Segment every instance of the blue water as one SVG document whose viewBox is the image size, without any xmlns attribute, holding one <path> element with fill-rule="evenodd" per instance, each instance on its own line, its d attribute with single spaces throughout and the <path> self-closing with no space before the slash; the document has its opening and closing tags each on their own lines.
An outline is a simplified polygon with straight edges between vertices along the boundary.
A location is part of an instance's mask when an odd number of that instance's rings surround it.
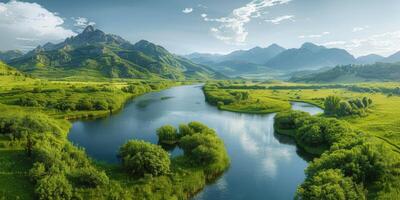
<svg viewBox="0 0 400 200">
<path fill-rule="evenodd" d="M 306 155 L 297 149 L 290 138 L 274 134 L 273 123 L 275 114 L 259 115 L 244 114 L 221 111 L 206 103 L 200 85 L 195 86 L 181 86 L 158 92 L 146 94 L 133 100 L 120 112 L 107 118 L 88 121 L 80 121 L 74 122 L 69 134 L 69 139 L 74 143 L 85 148 L 88 154 L 98 160 L 110 162 L 117 162 L 116 154 L 119 147 L 129 139 L 140 139 L 157 143 L 156 129 L 162 125 L 169 124 L 176 126 L 182 123 L 187 123 L 191 121 L 199 121 L 216 130 L 224 142 L 231 160 L 231 165 L 228 171 L 214 183 L 209 185 L 193 199 L 200 200 L 216 200 L 224 199 L 228 200 L 245 199 L 293 199 L 296 188 L 305 178 L 304 171 L 307 165 Z M 303 103 L 292 103 L 292 109 L 301 110 L 315 114 L 320 113 L 322 109 Z M 180 154 L 179 149 L 174 149 L 171 154 Z M 162 97 L 173 97 L 166 99 Z"/>
</svg>

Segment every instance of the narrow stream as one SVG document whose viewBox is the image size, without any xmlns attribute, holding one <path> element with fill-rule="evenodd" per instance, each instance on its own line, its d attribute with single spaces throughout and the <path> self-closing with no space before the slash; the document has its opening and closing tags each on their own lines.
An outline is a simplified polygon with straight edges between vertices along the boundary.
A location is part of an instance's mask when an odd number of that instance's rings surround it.
<svg viewBox="0 0 400 200">
<path fill-rule="evenodd" d="M 147 94 L 134 99 L 120 112 L 109 117 L 90 121 L 78 121 L 74 122 L 68 137 L 73 143 L 85 148 L 88 154 L 96 159 L 109 162 L 117 162 L 116 155 L 119 147 L 129 139 L 139 139 L 157 143 L 156 129 L 162 125 L 169 124 L 176 126 L 182 123 L 187 123 L 191 121 L 199 121 L 216 130 L 219 135 L 224 141 L 231 159 L 231 168 L 214 183 L 209 185 L 193 199 L 200 200 L 219 200 L 224 199 L 228 200 L 245 199 L 293 199 L 296 188 L 305 178 L 304 171 L 307 165 L 306 155 L 297 149 L 290 138 L 274 134 L 273 122 L 275 114 L 259 115 L 244 114 L 221 111 L 205 102 L 203 93 L 200 85 L 176 87 L 158 92 Z M 322 112 L 320 108 L 304 103 L 292 102 L 292 109 L 305 111 L 314 114 Z M 174 155 L 181 153 L 178 148 L 170 152 Z"/>
</svg>

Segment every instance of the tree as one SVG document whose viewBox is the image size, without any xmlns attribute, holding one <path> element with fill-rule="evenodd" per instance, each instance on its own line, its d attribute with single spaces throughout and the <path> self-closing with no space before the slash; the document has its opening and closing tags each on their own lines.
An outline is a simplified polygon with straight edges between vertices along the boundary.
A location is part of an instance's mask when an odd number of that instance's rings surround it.
<svg viewBox="0 0 400 200">
<path fill-rule="evenodd" d="M 157 129 L 157 134 L 161 143 L 176 142 L 179 138 L 178 133 L 175 127 L 174 127 L 170 125 L 166 125 Z"/>
<path fill-rule="evenodd" d="M 106 174 L 102 171 L 98 171 L 98 170 L 92 167 L 87 167 L 85 168 L 81 168 L 76 171 L 73 176 L 74 176 L 75 180 L 76 181 L 78 185 L 85 187 L 90 187 L 88 188 L 100 186 L 108 184 L 109 180 L 109 179 Z"/>
<path fill-rule="evenodd" d="M 344 177 L 340 170 L 328 169 L 329 170 L 319 172 L 319 173 L 312 177 L 307 179 L 297 190 L 296 199 L 305 199 L 303 200 L 312 199 L 338 200 L 359 200 L 366 199 L 363 189 L 360 185 L 356 185 L 350 177 Z"/>
<path fill-rule="evenodd" d="M 121 158 L 123 167 L 128 170 L 131 174 L 139 176 L 143 176 L 146 174 L 150 174 L 156 176 L 162 175 L 168 173 L 170 170 L 170 158 L 168 153 L 163 149 L 160 146 L 145 142 L 146 141 L 130 140 L 121 147 L 119 151 L 118 156 Z"/>
<path fill-rule="evenodd" d="M 325 100 L 324 104 L 325 108 L 324 112 L 328 115 L 334 115 L 337 111 L 339 107 L 339 104 L 341 100 L 339 97 L 335 96 L 328 96 Z"/>
<path fill-rule="evenodd" d="M 339 107 L 338 115 L 340 116 L 344 116 L 351 115 L 352 113 L 352 109 L 351 105 L 347 102 L 343 101 L 345 102 L 340 102 Z"/>
<path fill-rule="evenodd" d="M 64 175 L 60 175 L 59 174 L 55 175 L 50 175 L 46 176 L 38 181 L 37 186 L 35 191 L 39 198 L 39 199 L 44 200 L 68 200 L 72 198 L 72 187 Z"/>
</svg>

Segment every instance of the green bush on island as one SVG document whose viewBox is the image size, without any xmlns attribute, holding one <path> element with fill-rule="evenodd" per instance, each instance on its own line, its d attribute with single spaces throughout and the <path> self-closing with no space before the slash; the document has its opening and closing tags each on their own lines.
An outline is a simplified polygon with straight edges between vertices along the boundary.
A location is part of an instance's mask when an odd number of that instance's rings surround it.
<svg viewBox="0 0 400 200">
<path fill-rule="evenodd" d="M 228 168 L 229 164 L 229 158 L 224 145 L 223 141 L 219 138 L 214 130 L 199 122 L 194 121 L 187 124 L 181 124 L 179 127 L 179 132 L 173 127 L 169 125 L 164 126 L 158 129 L 157 133 L 159 137 L 159 142 L 165 141 L 166 135 L 170 138 L 177 139 L 176 141 L 181 149 L 185 152 L 183 158 L 189 161 L 193 166 L 197 167 L 201 167 L 205 172 L 207 179 L 210 179 L 220 174 Z"/>
<path fill-rule="evenodd" d="M 172 144 L 176 143 L 179 139 L 179 137 L 178 132 L 176 128 L 170 125 L 166 125 L 157 129 L 157 133 L 159 140 L 160 143 L 167 144 Z"/>
<path fill-rule="evenodd" d="M 226 170 L 229 165 L 230 161 L 223 142 L 217 135 L 214 130 L 209 128 L 205 125 L 201 123 L 197 122 L 190 122 L 187 126 L 192 130 L 191 134 L 187 134 L 180 139 L 179 145 L 183 150 L 185 156 L 189 158 L 192 162 L 198 166 L 204 167 L 208 177 L 212 177 L 217 175 L 221 173 Z"/>
<path fill-rule="evenodd" d="M 325 100 L 324 104 L 325 106 L 324 113 L 327 115 L 333 115 L 341 117 L 345 116 L 356 115 L 364 115 L 367 109 L 371 106 L 373 101 L 370 98 L 366 97 L 353 99 L 348 101 L 344 101 L 340 98 L 336 96 L 328 96 Z"/>
<path fill-rule="evenodd" d="M 143 176 L 146 174 L 150 174 L 154 176 L 164 175 L 170 171 L 170 163 L 171 163 L 168 152 L 167 152 L 159 146 L 143 141 L 130 140 L 121 147 L 117 156 L 121 159 L 123 167 L 133 175 L 139 176 Z"/>
</svg>

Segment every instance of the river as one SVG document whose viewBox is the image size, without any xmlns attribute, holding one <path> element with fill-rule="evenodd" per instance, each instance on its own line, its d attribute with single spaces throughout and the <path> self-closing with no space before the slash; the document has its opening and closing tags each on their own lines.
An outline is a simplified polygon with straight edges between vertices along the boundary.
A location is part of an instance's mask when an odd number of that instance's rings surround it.
<svg viewBox="0 0 400 200">
<path fill-rule="evenodd" d="M 275 114 L 258 115 L 235 113 L 219 110 L 215 107 L 208 105 L 204 100 L 204 95 L 201 89 L 201 85 L 193 85 L 189 86 L 180 86 L 158 92 L 150 93 L 136 98 L 127 104 L 122 111 L 106 118 L 87 121 L 75 121 L 68 136 L 73 143 L 85 148 L 87 153 L 95 159 L 108 162 L 118 162 L 116 155 L 119 147 L 129 139 L 139 139 L 157 143 L 156 129 L 166 124 L 177 126 L 182 123 L 187 123 L 191 121 L 199 121 L 216 130 L 224 142 L 231 160 L 231 165 L 228 171 L 212 184 L 209 185 L 193 199 L 202 200 L 271 199 L 293 199 L 297 186 L 305 179 L 304 170 L 307 165 L 307 156 L 297 149 L 290 138 L 274 134 L 273 122 Z M 322 112 L 320 108 L 304 103 L 292 102 L 292 109 L 305 111 L 314 114 Z M 179 149 L 175 149 L 171 153 L 176 156 L 181 153 Z"/>
</svg>

